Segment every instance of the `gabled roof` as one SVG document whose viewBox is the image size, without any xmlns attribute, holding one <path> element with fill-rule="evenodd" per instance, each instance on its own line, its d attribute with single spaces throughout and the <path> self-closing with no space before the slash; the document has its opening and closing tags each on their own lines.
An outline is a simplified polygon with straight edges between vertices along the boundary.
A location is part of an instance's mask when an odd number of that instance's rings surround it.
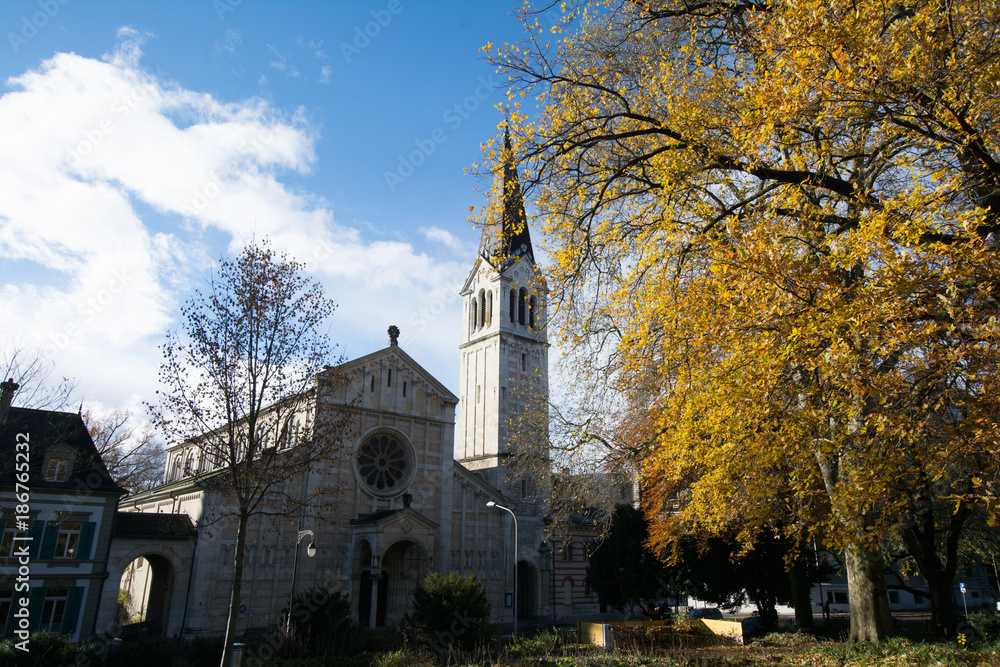
<svg viewBox="0 0 1000 667">
<path fill-rule="evenodd" d="M 358 526 L 361 525 L 382 525 L 396 521 L 401 521 L 407 517 L 421 524 L 430 529 L 436 528 L 437 524 L 423 515 L 410 508 L 404 508 L 402 509 L 382 509 L 350 520 L 350 525 Z"/>
<path fill-rule="evenodd" d="M 347 371 L 362 367 L 373 361 L 383 358 L 395 356 L 414 371 L 440 394 L 445 400 L 457 403 L 459 399 L 446 387 L 418 363 L 400 347 L 394 343 L 386 347 L 353 360 L 344 363 L 330 370 L 334 372 Z"/>
<path fill-rule="evenodd" d="M 71 494 L 80 493 L 97 493 L 122 496 L 128 492 L 116 483 L 108 472 L 80 415 L 74 413 L 11 407 L 5 423 L 0 428 L 0 486 L 13 486 L 16 481 L 16 443 L 25 441 L 25 437 L 18 438 L 19 434 L 26 434 L 29 445 L 29 468 L 31 490 L 49 490 Z M 60 447 L 73 457 L 67 479 L 63 481 L 46 481 L 44 468 L 47 451 Z"/>
<path fill-rule="evenodd" d="M 526 258 L 534 265 L 534 258 L 527 218 L 524 207 L 523 197 L 508 130 L 505 130 L 503 146 L 503 165 L 495 175 L 489 208 L 490 218 L 485 222 L 479 248 L 479 255 L 499 271 L 503 271 L 522 257 Z"/>
<path fill-rule="evenodd" d="M 457 460 L 453 460 L 453 474 L 458 476 L 479 489 L 483 493 L 489 496 L 496 502 L 504 504 L 508 504 L 513 501 L 507 498 L 502 492 L 496 489 L 485 481 L 479 474 L 474 473 Z"/>
</svg>

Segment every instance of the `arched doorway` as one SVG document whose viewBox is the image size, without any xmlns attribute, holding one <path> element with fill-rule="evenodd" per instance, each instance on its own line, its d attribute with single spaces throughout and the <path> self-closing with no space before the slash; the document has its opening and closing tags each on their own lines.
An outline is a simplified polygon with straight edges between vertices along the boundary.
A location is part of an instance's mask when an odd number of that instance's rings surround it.
<svg viewBox="0 0 1000 667">
<path fill-rule="evenodd" d="M 427 559 L 424 549 L 416 542 L 409 540 L 402 540 L 391 545 L 381 559 L 381 576 L 380 585 L 385 592 L 380 591 L 380 612 L 376 622 L 380 625 L 402 623 L 404 613 L 412 608 L 413 594 L 424 576 L 427 566 Z"/>
<path fill-rule="evenodd" d="M 530 562 L 522 560 L 517 563 L 517 617 L 520 619 L 529 619 L 535 616 L 535 610 L 537 586 L 536 572 L 535 568 Z"/>
<path fill-rule="evenodd" d="M 118 603 L 123 637 L 144 633 L 155 636 L 163 636 L 166 629 L 172 588 L 175 576 L 174 568 L 169 559 L 159 554 L 145 554 L 132 560 L 125 569 L 120 582 Z"/>
<path fill-rule="evenodd" d="M 380 559 L 379 567 L 372 568 L 372 551 L 368 542 L 363 540 L 356 546 L 355 567 L 359 575 L 356 587 L 358 598 L 358 617 L 361 627 L 376 627 L 401 623 L 404 614 L 411 609 L 413 593 L 426 572 L 428 560 L 424 549 L 417 543 L 411 540 L 401 540 L 391 545 Z"/>
</svg>

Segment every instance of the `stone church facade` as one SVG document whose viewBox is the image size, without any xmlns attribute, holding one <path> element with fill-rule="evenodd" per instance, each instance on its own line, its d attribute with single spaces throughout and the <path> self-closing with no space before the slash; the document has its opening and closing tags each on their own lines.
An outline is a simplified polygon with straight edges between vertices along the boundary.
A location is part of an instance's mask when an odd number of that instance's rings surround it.
<svg viewBox="0 0 1000 667">
<path fill-rule="evenodd" d="M 511 623 L 515 613 L 522 618 L 552 619 L 596 611 L 596 597 L 580 590 L 576 600 L 563 595 L 573 587 L 551 581 L 556 554 L 546 533 L 544 491 L 515 476 L 509 464 L 518 445 L 509 420 L 527 407 L 525 396 L 547 396 L 546 288 L 537 271 L 515 167 L 509 160 L 494 183 L 496 218 L 484 228 L 480 250 L 462 290 L 463 310 L 459 396 L 455 395 L 398 346 L 393 326 L 389 346 L 318 375 L 312 410 L 349 410 L 355 417 L 353 434 L 327 466 L 303 471 L 284 485 L 290 495 L 326 490 L 325 499 L 298 516 L 256 517 L 249 528 L 238 629 L 272 626 L 288 604 L 294 570 L 296 593 L 318 584 L 349 592 L 356 619 L 366 627 L 398 624 L 410 607 L 415 586 L 428 571 L 474 573 L 486 587 L 494 621 Z M 122 511 L 186 516 L 198 531 L 193 541 L 186 531 L 181 539 L 117 536 L 120 561 L 112 564 L 105 599 L 115 600 L 117 583 L 124 574 L 134 598 L 184 582 L 185 589 L 160 594 L 151 617 L 166 636 L 223 633 L 228 607 L 236 524 L 223 516 L 230 500 L 202 483 L 211 472 L 190 443 L 169 449 L 164 485 L 122 501 Z M 517 515 L 517 543 L 515 548 L 512 515 L 486 503 L 493 501 Z M 324 381 L 324 373 L 348 379 L 347 388 Z M 149 557 L 121 565 L 144 550 L 144 544 L 153 545 Z M 319 415 L 301 415 L 300 424 L 315 422 Z M 314 558 L 305 553 L 310 540 L 317 547 Z M 303 530 L 314 534 L 297 544 Z"/>
</svg>

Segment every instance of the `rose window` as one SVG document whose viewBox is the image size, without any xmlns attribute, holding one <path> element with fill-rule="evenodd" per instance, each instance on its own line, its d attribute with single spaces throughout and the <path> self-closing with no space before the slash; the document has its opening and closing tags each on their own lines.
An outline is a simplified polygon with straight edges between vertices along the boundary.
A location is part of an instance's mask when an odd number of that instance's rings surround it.
<svg viewBox="0 0 1000 667">
<path fill-rule="evenodd" d="M 392 496 L 402 492 L 408 483 L 413 470 L 409 448 L 394 435 L 385 433 L 378 433 L 368 438 L 361 447 L 357 456 L 357 471 L 363 483 L 374 494 L 380 496 Z"/>
</svg>

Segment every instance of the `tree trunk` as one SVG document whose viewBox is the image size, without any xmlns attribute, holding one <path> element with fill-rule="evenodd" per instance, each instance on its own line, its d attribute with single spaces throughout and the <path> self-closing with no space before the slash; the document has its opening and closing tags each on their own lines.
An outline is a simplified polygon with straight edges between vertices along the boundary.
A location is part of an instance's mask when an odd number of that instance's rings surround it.
<svg viewBox="0 0 1000 667">
<path fill-rule="evenodd" d="M 929 577 L 925 576 L 925 580 L 928 585 L 932 608 L 931 613 L 931 623 L 936 635 L 950 639 L 956 637 L 956 622 L 952 597 L 952 589 L 954 577 L 943 573 L 940 577 Z"/>
<path fill-rule="evenodd" d="M 971 511 L 963 504 L 957 509 L 948 513 L 947 526 L 944 532 L 943 555 L 939 551 L 941 532 L 935 520 L 933 493 L 928 489 L 914 494 L 911 503 L 912 512 L 904 525 L 903 538 L 909 552 L 916 562 L 918 571 L 927 583 L 931 606 L 931 621 L 936 635 L 950 639 L 956 637 L 956 622 L 952 597 L 952 590 L 958 562 L 958 542 Z"/>
<path fill-rule="evenodd" d="M 232 663 L 233 644 L 235 640 L 236 625 L 241 596 L 244 550 L 247 529 L 248 517 L 246 511 L 239 511 L 238 520 L 236 542 L 233 555 L 234 561 L 234 566 L 226 632 L 224 642 L 224 648 L 220 667 L 229 667 Z"/>
<path fill-rule="evenodd" d="M 795 560 L 789 573 L 791 594 L 797 628 L 801 631 L 812 631 L 814 623 L 811 596 L 811 588 L 806 564 L 802 562 L 802 556 Z"/>
<path fill-rule="evenodd" d="M 769 632 L 777 630 L 779 617 L 776 608 L 777 602 L 773 593 L 763 592 L 758 599 L 754 600 L 755 605 L 757 609 L 759 619 L 764 630 Z"/>
<path fill-rule="evenodd" d="M 851 545 L 846 551 L 846 564 L 850 610 L 850 642 L 866 641 L 878 642 L 890 635 L 893 630 L 884 578 L 884 569 L 880 550 Z"/>
</svg>

